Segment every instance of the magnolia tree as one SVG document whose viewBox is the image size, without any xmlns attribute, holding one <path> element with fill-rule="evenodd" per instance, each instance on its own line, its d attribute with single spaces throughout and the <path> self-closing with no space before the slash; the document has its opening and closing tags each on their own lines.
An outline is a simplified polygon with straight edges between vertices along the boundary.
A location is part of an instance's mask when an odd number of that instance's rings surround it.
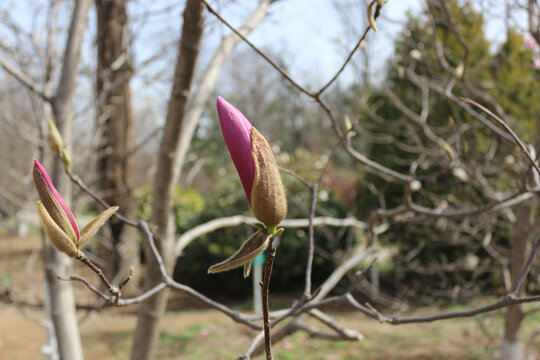
<svg viewBox="0 0 540 360">
<path fill-rule="evenodd" d="M 56 184 L 61 181 L 60 167 L 72 182 L 106 210 L 80 230 L 68 205 L 69 188 L 63 184 L 57 191 L 45 169 L 36 159 L 33 170 L 34 183 L 40 198 L 36 207 L 51 244 L 60 252 L 83 263 L 96 273 L 105 287 L 98 288 L 85 278 L 67 271 L 56 271 L 55 276 L 69 272 L 71 276 L 61 279 L 81 282 L 108 306 L 140 305 L 131 359 L 150 359 L 155 358 L 160 321 L 165 309 L 169 289 L 185 293 L 226 315 L 239 324 L 258 331 L 248 348 L 237 358 L 246 360 L 264 351 L 267 359 L 272 359 L 272 344 L 299 330 L 324 339 L 358 341 L 364 338 L 358 330 L 347 328 L 323 311 L 326 305 L 337 304 L 381 322 L 396 325 L 469 317 L 527 303 L 540 302 L 540 295 L 526 295 L 523 288 L 540 246 L 539 240 L 523 237 L 514 242 L 511 280 L 503 297 L 485 305 L 461 311 L 413 317 L 386 316 L 369 302 L 362 303 L 349 291 L 336 295 L 331 293 L 345 276 L 353 270 L 358 280 L 376 261 L 380 236 L 392 223 L 430 218 L 445 219 L 468 218 L 527 205 L 523 212 L 526 221 L 531 200 L 536 198 L 540 170 L 534 154 L 514 131 L 501 106 L 469 78 L 470 62 L 468 46 L 457 26 L 450 7 L 444 2 L 426 3 L 426 14 L 434 17 L 437 10 L 445 14 L 451 36 L 457 39 L 461 61 L 446 58 L 453 52 L 446 51 L 439 38 L 440 29 L 431 21 L 436 46 L 432 49 L 448 77 L 426 77 L 421 62 L 397 67 L 400 78 L 421 89 L 421 108 L 409 107 L 389 90 L 387 95 L 395 107 L 415 124 L 426 138 L 418 138 L 413 158 L 404 166 L 394 168 L 362 148 L 362 118 L 354 122 L 349 115 L 342 121 L 326 94 L 365 43 L 368 33 L 377 31 L 376 21 L 385 2 L 381 0 L 370 1 L 365 8 L 367 26 L 333 77 L 316 91 L 309 90 L 245 37 L 262 20 L 272 1 L 262 1 L 242 28 L 236 29 L 205 0 L 187 0 L 185 8 L 172 89 L 158 157 L 156 176 L 153 183 L 152 215 L 149 219 L 138 221 L 124 216 L 121 208 L 110 205 L 70 167 L 79 160 L 69 154 L 70 133 L 66 129 L 66 106 L 73 96 L 74 54 L 77 37 L 71 33 L 66 52 L 64 84 L 54 96 L 42 91 L 27 77 L 1 56 L 0 63 L 11 75 L 52 105 L 56 121 L 48 124 L 49 149 L 56 159 L 53 178 Z M 236 44 L 246 43 L 274 69 L 293 89 L 309 98 L 326 117 L 333 144 L 313 181 L 289 169 L 278 168 L 269 143 L 242 113 L 243 103 L 232 105 L 221 97 L 217 97 L 217 111 L 225 141 L 254 217 L 238 216 L 214 219 L 194 227 L 181 234 L 175 234 L 171 213 L 173 192 L 204 104 L 209 97 L 220 69 Z M 437 93 L 506 140 L 523 155 L 525 185 L 510 194 L 485 198 L 493 200 L 462 208 L 444 208 L 429 187 L 438 179 L 418 172 L 440 165 L 445 156 L 452 174 L 463 179 L 467 176 L 454 149 L 470 127 L 465 126 L 446 138 L 443 131 L 438 132 L 432 124 L 438 120 L 430 107 L 430 91 Z M 262 296 L 262 317 L 235 310 L 174 279 L 171 274 L 175 259 L 191 242 L 215 229 L 253 223 L 258 228 L 231 257 L 207 269 L 210 274 L 242 267 L 244 278 L 249 276 L 253 258 L 264 252 L 267 256 L 263 280 L 260 285 Z M 384 200 L 368 214 L 365 222 L 354 217 L 340 218 L 316 216 L 320 191 L 338 152 L 344 153 L 365 172 L 401 189 L 402 194 L 396 207 L 387 207 Z M 124 297 L 122 290 L 132 277 L 128 272 L 119 280 L 110 280 L 101 267 L 90 260 L 81 247 L 108 220 L 113 218 L 138 231 L 142 236 L 147 256 L 145 286 L 135 297 Z M 303 291 L 292 306 L 275 311 L 269 309 L 269 288 L 274 260 L 279 254 L 273 242 L 294 227 L 308 228 L 308 240 Z M 316 244 L 315 236 L 318 226 L 352 227 L 367 231 L 367 240 L 356 239 L 342 256 L 330 275 L 315 290 L 312 281 Z M 231 36 L 224 39 L 196 87 L 194 81 L 206 16 L 212 16 L 231 30 Z M 298 182 L 310 196 L 305 218 L 287 219 L 287 190 L 282 183 L 280 173 Z M 60 332 L 60 320 L 56 338 L 61 359 L 82 359 L 76 324 L 73 332 Z M 500 358 L 519 359 L 525 355 L 514 331 L 517 315 L 519 327 L 521 312 L 514 316 L 509 309 L 510 333 Z M 529 1 L 528 13 L 533 37 L 538 35 L 538 2 Z M 88 9 L 77 2 L 73 17 L 73 33 L 80 37 L 81 21 Z M 388 129 L 396 145 L 410 150 L 412 145 Z M 419 194 L 434 198 L 434 208 L 418 202 Z M 365 103 L 364 112 L 381 121 L 381 117 Z M 307 318 L 315 319 L 328 329 L 323 330 L 306 322 Z M 410 54 L 413 59 L 422 59 L 422 49 Z M 69 300 L 61 305 L 73 312 L 73 304 Z M 476 173 L 479 182 L 485 179 L 486 172 Z M 406 133 L 416 141 L 415 130 Z M 359 264 L 371 264 L 362 270 Z"/>
</svg>

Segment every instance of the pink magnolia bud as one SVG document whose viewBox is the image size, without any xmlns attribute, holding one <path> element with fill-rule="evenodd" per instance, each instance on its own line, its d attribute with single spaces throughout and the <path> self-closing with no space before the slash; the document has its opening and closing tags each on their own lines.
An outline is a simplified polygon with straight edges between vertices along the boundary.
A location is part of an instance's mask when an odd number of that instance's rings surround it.
<svg viewBox="0 0 540 360">
<path fill-rule="evenodd" d="M 255 168 L 251 154 L 252 145 L 251 140 L 252 126 L 245 116 L 237 109 L 221 97 L 217 97 L 217 105 L 218 115 L 222 131 L 228 150 L 239 175 L 247 197 L 251 206 L 251 193 L 255 176 Z"/>
<path fill-rule="evenodd" d="M 223 134 L 231 157 L 239 175 L 253 213 L 258 220 L 268 227 L 275 227 L 285 218 L 287 210 L 287 204 L 284 190 L 276 163 L 270 147 L 266 140 L 250 123 L 241 112 L 222 98 L 218 96 L 217 103 L 218 114 Z"/>
<path fill-rule="evenodd" d="M 95 235 L 104 222 L 118 210 L 117 206 L 111 207 L 100 214 L 83 228 L 80 233 L 71 211 L 55 188 L 49 176 L 43 166 L 36 160 L 34 161 L 33 176 L 35 185 L 40 197 L 41 201 L 37 204 L 39 216 L 51 242 L 56 249 L 72 257 L 80 256 L 79 248 L 89 239 Z"/>
</svg>

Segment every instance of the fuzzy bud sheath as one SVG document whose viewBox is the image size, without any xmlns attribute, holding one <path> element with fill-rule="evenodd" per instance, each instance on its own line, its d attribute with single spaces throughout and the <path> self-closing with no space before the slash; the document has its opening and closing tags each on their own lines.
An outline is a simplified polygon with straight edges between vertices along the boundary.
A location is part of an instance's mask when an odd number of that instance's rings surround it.
<svg viewBox="0 0 540 360">
<path fill-rule="evenodd" d="M 254 128 L 252 128 L 252 156 L 255 166 L 255 175 L 251 195 L 251 208 L 254 215 L 261 222 L 268 227 L 276 227 L 285 218 L 287 211 L 287 204 L 284 189 L 273 154 L 269 145 L 265 138 Z"/>
</svg>

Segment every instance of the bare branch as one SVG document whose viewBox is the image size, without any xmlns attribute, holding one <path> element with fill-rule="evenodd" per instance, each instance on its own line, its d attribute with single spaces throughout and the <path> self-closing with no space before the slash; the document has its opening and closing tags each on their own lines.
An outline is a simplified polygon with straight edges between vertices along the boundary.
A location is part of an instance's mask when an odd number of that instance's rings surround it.
<svg viewBox="0 0 540 360">
<path fill-rule="evenodd" d="M 311 96 L 315 96 L 295 81 L 293 80 L 291 76 L 287 74 L 285 70 L 284 70 L 275 62 L 251 42 L 241 33 L 235 28 L 231 25 L 214 9 L 210 5 L 206 0 L 200 0 L 206 7 L 208 11 L 214 15 L 221 22 L 227 27 L 241 38 L 243 42 L 249 46 L 257 53 L 262 57 L 296 88 L 302 92 L 307 94 Z"/>
<path fill-rule="evenodd" d="M 352 340 L 363 340 L 364 336 L 360 333 L 355 330 L 345 328 L 338 323 L 331 317 L 325 314 L 321 310 L 313 309 L 308 312 L 310 316 L 314 317 L 335 331 L 339 334 L 341 339 Z"/>
<path fill-rule="evenodd" d="M 221 228 L 232 227 L 240 225 L 253 225 L 259 222 L 255 217 L 250 217 L 239 215 L 224 217 L 211 220 L 206 223 L 197 226 L 185 232 L 176 240 L 175 253 L 177 256 L 181 256 L 184 249 L 195 239 L 206 234 Z M 349 218 L 341 219 L 329 217 L 315 217 L 313 220 L 313 226 L 355 227 L 361 229 L 368 229 L 367 224 L 354 218 Z M 309 226 L 309 219 L 286 219 L 280 225 L 287 228 L 292 228 L 305 227 Z M 382 233 L 388 227 L 384 225 L 377 228 L 377 233 Z"/>
<path fill-rule="evenodd" d="M 274 261 L 276 253 L 276 248 L 273 247 L 273 237 L 272 237 L 269 245 L 266 252 L 267 254 L 266 264 L 265 268 L 264 279 L 262 283 L 260 283 L 262 295 L 263 328 L 264 332 L 265 346 L 265 351 L 267 360 L 273 360 L 272 351 L 271 328 L 270 324 L 269 311 L 269 289 Z"/>
<path fill-rule="evenodd" d="M 540 176 L 540 168 L 527 149 L 525 145 L 518 136 L 513 130 L 508 123 L 495 114 L 491 111 L 482 105 L 471 99 L 463 98 L 462 97 L 459 99 L 480 109 L 484 112 L 489 115 L 509 133 L 517 144 L 522 152 L 524 153 L 531 164 L 536 170 Z"/>
<path fill-rule="evenodd" d="M 37 95 L 46 102 L 50 102 L 51 98 L 47 95 L 45 93 L 33 80 L 13 65 L 6 59 L 0 55 L 0 64 L 8 73 L 19 81 L 31 91 Z"/>
</svg>

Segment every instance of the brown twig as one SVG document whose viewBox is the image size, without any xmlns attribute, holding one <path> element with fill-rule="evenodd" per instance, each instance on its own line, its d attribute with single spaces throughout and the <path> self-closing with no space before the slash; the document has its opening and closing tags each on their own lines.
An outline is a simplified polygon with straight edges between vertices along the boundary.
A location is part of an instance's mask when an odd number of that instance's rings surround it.
<svg viewBox="0 0 540 360">
<path fill-rule="evenodd" d="M 464 102 L 472 105 L 476 107 L 484 112 L 490 116 L 508 132 L 512 137 L 517 144 L 520 149 L 526 156 L 533 167 L 535 168 L 540 176 L 540 168 L 527 149 L 525 145 L 519 137 L 513 130 L 509 125 L 509 124 L 502 119 L 497 115 L 488 109 L 486 107 L 471 99 L 460 97 L 459 99 Z"/>
<path fill-rule="evenodd" d="M 89 267 L 93 271 L 94 271 L 105 285 L 107 289 L 112 296 L 116 305 L 121 295 L 121 291 L 119 287 L 112 284 L 110 282 L 105 275 L 101 268 L 96 265 L 80 250 L 75 257 L 75 258 L 83 263 Z M 79 278 L 75 280 L 80 280 Z"/>
<path fill-rule="evenodd" d="M 73 275 L 67 278 L 66 278 L 59 276 L 56 277 L 60 280 L 69 281 L 79 281 L 81 282 L 93 292 L 101 298 L 102 298 L 108 302 L 111 300 L 111 297 L 101 291 L 93 285 L 85 278 L 81 276 Z"/>
<path fill-rule="evenodd" d="M 262 295 L 263 319 L 264 336 L 265 344 L 265 351 L 267 360 L 272 360 L 273 358 L 272 354 L 271 335 L 271 331 L 269 313 L 269 289 L 271 277 L 272 270 L 276 252 L 276 248 L 273 247 L 273 238 L 266 251 L 267 257 L 265 269 L 264 280 L 260 283 Z"/>
<path fill-rule="evenodd" d="M 306 265 L 305 280 L 304 296 L 309 299 L 311 296 L 311 279 L 313 262 L 315 246 L 314 241 L 314 231 L 313 220 L 315 213 L 317 202 L 319 183 L 316 183 L 311 186 L 310 191 L 311 200 L 309 217 L 308 218 L 309 222 L 308 227 L 308 256 Z"/>
<path fill-rule="evenodd" d="M 289 169 L 278 167 L 279 171 L 284 172 L 290 175 L 300 182 L 305 186 L 309 188 L 311 187 L 311 184 L 297 173 Z"/>
<path fill-rule="evenodd" d="M 242 41 L 252 48 L 254 51 L 262 57 L 275 69 L 284 77 L 295 87 L 302 92 L 307 94 L 311 97 L 316 97 L 317 94 L 312 93 L 295 81 L 294 81 L 290 75 L 268 56 L 250 41 L 235 28 L 231 25 L 205 0 L 200 0 L 206 7 L 209 12 L 213 14 L 216 18 L 233 32 L 242 39 Z"/>
<path fill-rule="evenodd" d="M 308 218 L 309 221 L 308 226 L 308 257 L 306 266 L 304 295 L 308 300 L 311 296 L 311 280 L 315 246 L 314 241 L 314 220 L 317 203 L 319 188 L 329 168 L 331 162 L 338 150 L 340 148 L 344 141 L 352 130 L 353 129 L 349 129 L 343 133 L 339 140 L 333 148 L 317 181 L 310 186 L 310 194 L 311 198 L 310 211 Z"/>
<path fill-rule="evenodd" d="M 104 208 L 107 209 L 111 207 L 104 199 L 99 196 L 88 187 L 80 178 L 80 177 L 74 174 L 69 170 L 65 169 L 65 172 L 73 183 L 77 185 L 81 189 L 89 195 Z M 130 226 L 137 227 L 140 225 L 138 223 L 125 217 L 118 212 L 113 215 L 119 220 Z"/>
</svg>

